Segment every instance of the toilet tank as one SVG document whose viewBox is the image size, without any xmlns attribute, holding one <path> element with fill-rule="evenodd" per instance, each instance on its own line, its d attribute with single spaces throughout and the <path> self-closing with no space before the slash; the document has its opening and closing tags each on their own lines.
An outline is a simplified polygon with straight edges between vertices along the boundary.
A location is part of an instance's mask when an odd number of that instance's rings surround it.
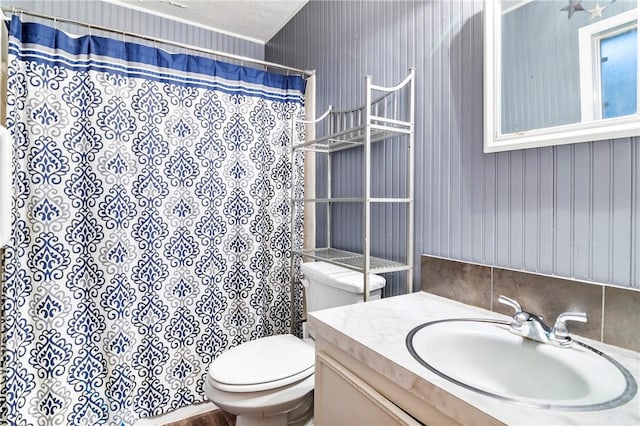
<svg viewBox="0 0 640 426">
<path fill-rule="evenodd" d="M 304 283 L 306 288 L 307 312 L 311 312 L 323 309 L 363 302 L 363 273 L 354 271 L 340 266 L 318 261 L 301 264 L 301 270 L 308 283 Z M 386 284 L 386 280 L 379 275 L 369 274 L 369 280 L 370 300 L 380 299 L 382 290 Z"/>
</svg>

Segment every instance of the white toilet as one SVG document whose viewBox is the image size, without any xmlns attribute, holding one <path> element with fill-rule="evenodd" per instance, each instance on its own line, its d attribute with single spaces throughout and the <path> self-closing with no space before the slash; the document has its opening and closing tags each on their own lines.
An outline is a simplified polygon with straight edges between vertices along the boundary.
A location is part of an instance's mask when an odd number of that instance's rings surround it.
<svg viewBox="0 0 640 426">
<path fill-rule="evenodd" d="M 236 426 L 250 426 L 254 425 L 269 426 L 302 425 L 308 422 L 313 414 L 314 365 L 315 357 L 313 344 L 289 334 L 266 337 L 242 344 L 227 351 L 214 360 L 210 366 L 205 391 L 210 400 L 224 410 L 237 416 Z M 363 274 L 358 272 L 323 262 L 302 263 L 307 301 L 307 312 L 361 302 L 363 298 Z M 384 278 L 371 274 L 369 282 L 370 300 L 379 299 L 386 282 Z"/>
</svg>

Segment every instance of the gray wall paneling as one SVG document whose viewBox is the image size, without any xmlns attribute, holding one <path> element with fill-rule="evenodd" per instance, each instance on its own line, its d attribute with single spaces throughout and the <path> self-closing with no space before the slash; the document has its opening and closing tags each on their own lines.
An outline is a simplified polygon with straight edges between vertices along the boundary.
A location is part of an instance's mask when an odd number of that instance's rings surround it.
<svg viewBox="0 0 640 426">
<path fill-rule="evenodd" d="M 482 153 L 482 0 L 372 2 L 368 1 L 312 1 L 266 45 L 265 59 L 301 68 L 317 70 L 317 112 L 331 104 L 337 107 L 351 107 L 363 102 L 363 75 L 372 74 L 375 84 L 391 84 L 398 81 L 410 65 L 417 68 L 416 136 L 416 266 L 421 253 L 583 280 L 640 288 L 640 218 L 640 187 L 638 138 L 634 138 L 489 154 Z M 404 236 L 388 227 L 395 223 L 394 211 L 375 214 L 372 228 L 383 232 L 376 250 L 391 250 L 404 247 Z M 362 234 L 355 215 L 354 222 L 339 225 L 339 242 L 352 247 Z M 398 164 L 393 151 L 384 151 L 376 164 Z M 345 167 L 337 176 L 347 181 L 360 165 Z M 401 292 L 402 282 L 392 276 L 390 293 Z M 396 179 L 397 174 L 386 172 L 385 179 Z"/>
</svg>

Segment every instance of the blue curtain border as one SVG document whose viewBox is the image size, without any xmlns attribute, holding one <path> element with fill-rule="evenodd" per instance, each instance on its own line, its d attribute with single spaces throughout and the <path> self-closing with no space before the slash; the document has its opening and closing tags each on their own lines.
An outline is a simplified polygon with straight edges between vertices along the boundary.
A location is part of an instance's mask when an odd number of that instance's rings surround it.
<svg viewBox="0 0 640 426">
<path fill-rule="evenodd" d="M 197 86 L 201 83 L 215 78 L 252 84 L 283 91 L 295 91 L 305 94 L 306 80 L 296 75 L 285 75 L 261 70 L 254 68 L 227 63 L 199 56 L 177 53 L 170 53 L 162 49 L 94 35 L 86 35 L 75 38 L 62 31 L 42 24 L 31 22 L 21 22 L 19 16 L 13 15 L 10 23 L 9 36 L 19 39 L 24 44 L 36 44 L 55 51 L 57 55 L 48 55 L 44 52 L 35 50 L 20 51 L 10 43 L 10 52 L 17 56 L 34 55 L 38 57 L 37 62 L 54 62 L 58 65 L 76 70 L 80 68 L 100 68 L 103 62 L 92 60 L 81 61 L 70 64 L 68 60 L 61 61 L 63 51 L 71 55 L 90 55 L 116 59 L 124 62 L 156 67 L 166 71 L 154 73 L 160 81 L 172 75 L 171 71 L 193 74 L 199 74 L 203 77 L 197 79 L 191 78 L 187 79 Z M 127 66 L 118 71 L 110 71 L 135 77 L 138 70 L 141 74 L 143 70 Z M 299 102 L 303 103 L 302 96 L 295 96 Z M 149 74 L 148 68 L 143 74 Z M 226 88 L 232 89 L 227 83 Z M 253 95 L 262 96 L 258 93 Z"/>
</svg>

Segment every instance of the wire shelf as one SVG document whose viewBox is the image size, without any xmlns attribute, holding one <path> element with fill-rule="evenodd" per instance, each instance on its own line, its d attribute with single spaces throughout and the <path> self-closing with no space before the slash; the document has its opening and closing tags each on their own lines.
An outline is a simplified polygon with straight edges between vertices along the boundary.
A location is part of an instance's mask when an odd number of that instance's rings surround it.
<svg viewBox="0 0 640 426">
<path fill-rule="evenodd" d="M 343 110 L 334 110 L 331 105 L 326 112 L 310 120 L 298 120 L 292 116 L 292 134 L 310 125 L 322 136 L 293 145 L 291 150 L 292 162 L 299 151 L 325 153 L 327 184 L 326 198 L 291 196 L 292 210 L 305 207 L 305 203 L 323 203 L 327 211 L 326 240 L 331 246 L 331 205 L 335 203 L 362 203 L 363 242 L 362 249 L 367 255 L 331 247 L 293 250 L 291 260 L 291 293 L 292 307 L 295 300 L 295 266 L 299 256 L 329 263 L 362 273 L 386 273 L 406 271 L 406 293 L 412 292 L 413 278 L 413 254 L 414 250 L 413 233 L 414 149 L 415 95 L 415 69 L 411 68 L 406 78 L 395 86 L 387 87 L 372 85 L 370 76 L 365 77 L 365 99 L 364 106 Z M 404 263 L 371 256 L 371 206 L 375 203 L 386 203 L 405 204 L 407 237 Z M 381 198 L 371 196 L 372 161 L 371 144 L 389 141 L 398 150 L 407 149 L 405 172 L 407 185 L 406 195 Z M 331 188 L 332 153 L 353 148 L 361 148 L 364 174 L 362 197 L 332 197 Z M 363 301 L 369 301 L 369 292 L 364 292 Z M 382 96 L 374 98 L 374 92 L 384 92 Z"/>
<path fill-rule="evenodd" d="M 346 267 L 347 268 L 359 271 L 364 269 L 364 254 L 332 248 L 313 248 L 315 249 L 294 250 L 296 254 Z M 409 265 L 394 261 L 370 256 L 370 267 L 369 271 L 372 273 L 386 273 L 406 270 L 410 268 Z"/>
<path fill-rule="evenodd" d="M 293 149 L 300 149 L 311 150 L 319 152 L 333 152 L 362 146 L 365 142 L 366 130 L 365 126 L 359 126 L 341 132 L 337 132 L 317 139 L 294 145 Z M 375 143 L 395 137 L 408 134 L 412 131 L 411 123 L 407 122 L 395 121 L 391 122 L 387 121 L 378 121 L 382 124 L 374 124 L 370 127 L 371 142 Z M 379 123 L 377 122 L 372 120 L 373 123 Z"/>
</svg>

